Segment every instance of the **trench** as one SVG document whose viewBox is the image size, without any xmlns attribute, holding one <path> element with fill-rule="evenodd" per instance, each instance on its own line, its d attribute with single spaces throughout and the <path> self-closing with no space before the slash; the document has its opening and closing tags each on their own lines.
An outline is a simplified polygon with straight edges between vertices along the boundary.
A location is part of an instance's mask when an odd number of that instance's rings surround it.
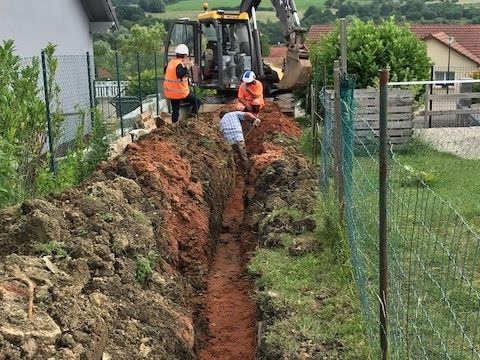
<svg viewBox="0 0 480 360">
<path fill-rule="evenodd" d="M 223 215 L 223 227 L 219 239 L 219 243 L 216 249 L 207 282 L 207 287 L 204 299 L 206 304 L 203 314 L 209 325 L 209 337 L 201 347 L 198 358 L 202 360 L 211 360 L 215 359 L 230 360 L 255 359 L 256 350 L 256 306 L 249 297 L 252 287 L 249 278 L 245 274 L 245 250 L 250 234 L 243 227 L 244 210 L 243 195 L 245 186 L 243 178 L 237 175 L 233 191 Z"/>
</svg>

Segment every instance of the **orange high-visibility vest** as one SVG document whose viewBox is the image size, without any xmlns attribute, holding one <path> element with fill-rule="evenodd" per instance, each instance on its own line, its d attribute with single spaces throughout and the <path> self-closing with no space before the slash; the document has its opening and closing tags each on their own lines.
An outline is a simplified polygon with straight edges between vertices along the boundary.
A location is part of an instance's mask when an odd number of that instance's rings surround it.
<svg viewBox="0 0 480 360">
<path fill-rule="evenodd" d="M 187 97 L 190 91 L 188 85 L 188 80 L 186 77 L 182 80 L 177 78 L 176 70 L 177 66 L 182 63 L 181 59 L 174 58 L 170 61 L 167 66 L 165 74 L 165 78 L 163 84 L 163 89 L 165 97 L 171 99 L 183 99 Z"/>
<path fill-rule="evenodd" d="M 253 94 L 257 95 L 257 98 L 254 98 L 247 90 L 247 85 L 244 83 L 241 84 L 238 91 L 238 98 L 247 100 L 251 105 L 255 100 L 255 105 L 259 105 L 263 106 L 265 105 L 263 97 L 263 86 L 261 82 L 257 80 L 254 80 L 254 83 L 250 86 L 250 90 Z"/>
</svg>

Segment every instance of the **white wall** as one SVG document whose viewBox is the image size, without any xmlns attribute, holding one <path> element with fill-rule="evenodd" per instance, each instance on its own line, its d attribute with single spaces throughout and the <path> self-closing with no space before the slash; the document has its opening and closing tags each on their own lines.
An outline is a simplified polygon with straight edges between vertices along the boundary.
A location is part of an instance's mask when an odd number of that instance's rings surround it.
<svg viewBox="0 0 480 360">
<path fill-rule="evenodd" d="M 88 51 L 93 53 L 89 21 L 80 0 L 0 0 L 0 41 L 13 38 L 19 55 L 23 57 L 39 56 L 41 50 L 49 41 L 57 46 L 57 55 L 83 55 Z"/>
</svg>

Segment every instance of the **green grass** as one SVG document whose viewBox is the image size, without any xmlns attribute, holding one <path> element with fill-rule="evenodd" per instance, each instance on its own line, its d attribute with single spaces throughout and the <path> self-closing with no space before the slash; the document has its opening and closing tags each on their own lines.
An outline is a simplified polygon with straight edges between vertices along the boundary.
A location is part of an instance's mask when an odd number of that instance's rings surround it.
<svg viewBox="0 0 480 360">
<path fill-rule="evenodd" d="M 431 172 L 435 173 L 437 178 L 430 186 L 432 190 L 452 203 L 457 210 L 470 222 L 476 226 L 480 226 L 480 178 L 480 160 L 473 160 L 463 159 L 451 154 L 437 151 L 422 143 L 418 142 L 413 144 L 406 153 L 398 155 L 398 160 L 402 163 L 410 165 L 416 170 Z"/>
<path fill-rule="evenodd" d="M 274 314 L 272 323 L 265 328 L 264 340 L 269 358 L 300 358 L 301 354 L 305 353 L 316 358 L 320 355 L 329 358 L 356 359 L 367 359 L 372 358 L 360 310 L 360 304 L 353 279 L 346 249 L 346 244 L 339 233 L 338 225 L 331 221 L 332 215 L 338 212 L 333 202 L 319 203 L 316 213 L 317 229 L 314 235 L 321 245 L 321 251 L 297 257 L 290 256 L 287 249 L 295 236 L 284 234 L 281 238 L 284 246 L 276 249 L 258 249 L 250 262 L 249 270 L 258 275 L 256 282 L 257 292 L 255 296 L 257 301 L 270 315 Z"/>
<path fill-rule="evenodd" d="M 396 358 L 440 358 L 463 359 L 470 350 L 466 338 L 474 339 L 478 322 L 477 316 L 480 287 L 477 280 L 480 275 L 477 260 L 480 255 L 476 235 L 469 231 L 469 227 L 478 230 L 480 216 L 478 178 L 480 171 L 480 160 L 468 160 L 437 151 L 425 144 L 413 142 L 407 150 L 398 153 L 395 159 L 390 161 L 389 172 L 388 217 L 388 232 L 390 272 L 389 276 L 391 329 L 397 331 L 391 333 Z M 352 199 L 346 203 L 354 210 L 352 220 L 353 250 L 359 256 L 354 266 L 357 270 L 357 279 L 364 292 L 364 300 L 372 334 L 378 328 L 377 317 L 378 239 L 378 166 L 375 153 L 372 157 L 356 152 L 353 164 Z M 412 172 L 405 169 L 406 164 L 418 173 L 436 174 L 430 185 L 431 190 L 417 181 L 411 181 Z M 479 345 L 475 344 L 476 351 L 480 351 Z"/>
<path fill-rule="evenodd" d="M 202 12 L 201 8 L 197 10 L 193 9 L 185 4 L 186 10 L 168 10 L 164 13 L 149 13 L 149 15 L 163 19 L 177 19 L 186 17 L 192 20 L 197 19 L 198 14 Z M 262 22 L 273 21 L 278 21 L 278 20 L 274 11 L 257 11 L 257 17 L 258 21 Z M 302 17 L 304 12 L 305 11 L 299 11 L 299 16 Z M 175 4 L 171 6 L 179 4 L 179 3 Z"/>
<path fill-rule="evenodd" d="M 202 5 L 205 1 L 191 0 L 184 0 L 171 4 L 166 5 L 166 12 L 173 11 L 188 11 L 192 10 L 203 11 Z M 227 7 L 237 7 L 240 5 L 240 1 L 236 0 L 212 0 L 210 1 L 206 1 L 209 4 L 209 9 Z M 297 9 L 302 10 L 306 10 L 310 6 L 322 6 L 325 0 L 297 0 L 296 3 Z M 260 8 L 271 8 L 272 4 L 268 1 L 265 1 L 260 4 Z"/>
</svg>

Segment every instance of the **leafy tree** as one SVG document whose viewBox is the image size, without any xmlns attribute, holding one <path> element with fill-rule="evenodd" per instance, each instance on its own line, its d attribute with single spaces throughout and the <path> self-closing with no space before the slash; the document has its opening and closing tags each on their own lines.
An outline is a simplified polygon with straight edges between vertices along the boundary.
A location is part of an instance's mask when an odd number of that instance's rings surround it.
<svg viewBox="0 0 480 360">
<path fill-rule="evenodd" d="M 135 25 L 131 28 L 129 33 L 122 35 L 118 40 L 119 46 L 119 50 L 124 53 L 129 53 L 152 54 L 155 52 L 159 52 L 163 51 L 163 40 L 166 34 L 163 24 L 158 23 L 150 27 Z"/>
<path fill-rule="evenodd" d="M 161 13 L 165 12 L 165 5 L 162 0 L 150 0 L 149 5 L 149 11 L 153 13 Z"/>
<path fill-rule="evenodd" d="M 392 17 L 376 25 L 372 20 L 365 23 L 358 19 L 354 19 L 348 28 L 347 41 L 348 41 L 347 50 L 349 73 L 357 75 L 357 87 L 364 88 L 376 85 L 378 69 L 389 67 L 391 79 L 395 81 L 422 80 L 428 78 L 430 65 L 426 50 L 426 45 L 414 35 L 407 27 L 397 25 Z M 333 31 L 319 43 L 311 47 L 311 56 L 314 67 L 320 74 L 319 78 L 323 79 L 323 64 L 327 64 L 327 74 L 331 83 L 333 61 L 340 57 L 339 40 L 339 26 L 338 23 Z"/>
<path fill-rule="evenodd" d="M 100 56 L 111 55 L 113 52 L 109 43 L 105 41 L 101 40 L 96 40 L 98 41 L 94 41 L 93 45 L 94 55 L 96 56 Z"/>
<path fill-rule="evenodd" d="M 127 5 L 129 6 L 119 6 L 115 9 L 118 16 L 120 20 L 123 20 L 138 21 L 145 17 L 145 13 L 143 9 L 136 5 L 131 5 L 133 6 Z"/>
</svg>

